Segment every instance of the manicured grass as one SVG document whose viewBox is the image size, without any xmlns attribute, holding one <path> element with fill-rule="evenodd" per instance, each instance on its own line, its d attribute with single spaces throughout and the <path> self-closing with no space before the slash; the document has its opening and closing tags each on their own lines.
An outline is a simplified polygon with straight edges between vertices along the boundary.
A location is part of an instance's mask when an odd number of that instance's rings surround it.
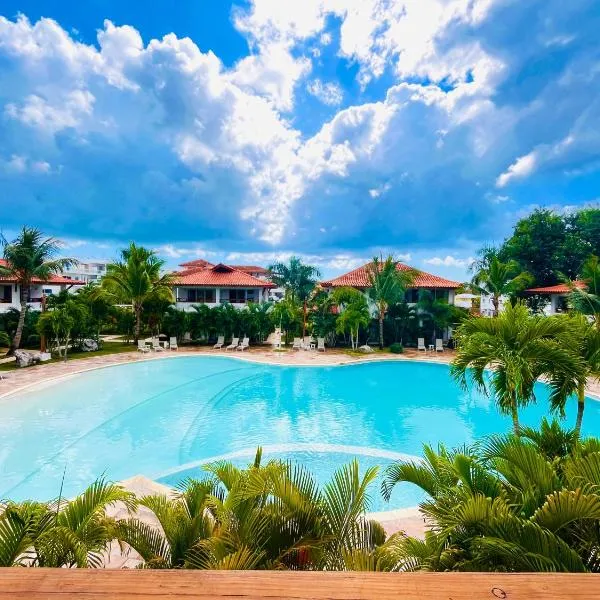
<svg viewBox="0 0 600 600">
<path fill-rule="evenodd" d="M 102 349 L 95 352 L 77 352 L 69 353 L 67 357 L 68 362 L 75 360 L 83 359 L 93 357 L 124 353 L 129 352 L 136 352 L 138 348 L 134 345 L 121 342 L 105 342 Z M 0 364 L 0 371 L 11 371 L 17 369 L 15 362 L 6 363 Z M 58 362 L 62 362 L 63 358 L 53 358 L 49 361 L 41 364 L 46 364 Z"/>
</svg>

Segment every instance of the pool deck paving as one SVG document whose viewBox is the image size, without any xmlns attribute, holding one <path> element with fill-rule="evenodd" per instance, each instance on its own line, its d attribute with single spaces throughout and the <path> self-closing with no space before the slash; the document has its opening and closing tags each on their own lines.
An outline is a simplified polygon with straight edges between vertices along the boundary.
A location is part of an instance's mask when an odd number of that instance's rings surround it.
<svg viewBox="0 0 600 600">
<path fill-rule="evenodd" d="M 330 366 L 392 360 L 397 361 L 416 360 L 435 363 L 450 363 L 455 353 L 446 349 L 444 352 L 420 352 L 407 348 L 403 354 L 378 353 L 359 355 L 336 349 L 329 349 L 325 352 L 307 351 L 274 351 L 270 348 L 260 347 L 251 348 L 243 352 L 217 351 L 207 347 L 183 347 L 176 351 L 153 352 L 146 355 L 136 351 L 78 359 L 65 362 L 55 362 L 1 373 L 6 379 L 0 379 L 0 398 L 10 402 L 10 396 L 21 390 L 43 383 L 53 382 L 85 371 L 122 364 L 188 356 L 221 356 L 271 364 L 305 366 Z M 400 531 L 412 536 L 423 537 L 426 526 L 423 516 L 417 507 L 373 513 L 368 516 L 380 521 L 388 535 Z M 131 555 L 123 556 L 116 547 L 107 555 L 105 565 L 110 568 L 130 567 L 136 565 L 138 561 L 137 557 Z M 121 483 L 136 494 L 145 495 L 152 487 L 161 485 L 139 476 Z M 586 391 L 591 396 L 600 400 L 600 382 L 589 381 Z M 152 515 L 139 515 L 145 520 L 152 523 Z"/>
</svg>

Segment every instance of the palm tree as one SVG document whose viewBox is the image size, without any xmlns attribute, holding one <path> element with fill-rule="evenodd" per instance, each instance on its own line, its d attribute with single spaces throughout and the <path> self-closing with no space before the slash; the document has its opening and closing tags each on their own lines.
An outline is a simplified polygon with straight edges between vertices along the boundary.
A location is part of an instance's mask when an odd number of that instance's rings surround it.
<svg viewBox="0 0 600 600">
<path fill-rule="evenodd" d="M 133 507 L 133 495 L 116 485 L 99 480 L 89 486 L 79 497 L 69 501 L 62 499 L 47 503 L 27 501 L 19 503 L 10 502 L 4 503 L 0 516 L 0 566 L 79 567 L 101 567 L 103 553 L 112 541 L 118 537 L 116 521 L 106 515 L 106 509 L 118 501 L 125 502 L 128 509 Z"/>
<path fill-rule="evenodd" d="M 358 336 L 360 327 L 367 327 L 371 321 L 371 317 L 366 299 L 362 293 L 354 288 L 343 287 L 336 289 L 332 295 L 332 301 L 340 307 L 341 311 L 336 322 L 336 329 L 338 333 L 344 333 L 349 330 L 352 350 L 355 350 L 358 345 Z"/>
<path fill-rule="evenodd" d="M 281 262 L 273 264 L 269 267 L 272 282 L 278 286 L 284 288 L 293 302 L 298 302 L 302 303 L 303 309 L 303 325 L 302 332 L 303 338 L 306 334 L 307 308 L 307 303 L 314 289 L 318 279 L 321 275 L 319 269 L 310 265 L 303 264 L 300 258 L 292 256 L 287 264 Z"/>
<path fill-rule="evenodd" d="M 161 275 L 161 270 L 166 263 L 153 252 L 132 242 L 128 248 L 121 251 L 121 260 L 107 265 L 107 272 L 102 281 L 102 286 L 118 301 L 131 303 L 135 317 L 134 343 L 138 342 L 140 335 L 142 310 L 145 301 L 157 299 L 173 302 L 172 286 L 173 275 L 167 274 Z"/>
<path fill-rule="evenodd" d="M 417 308 L 420 315 L 430 319 L 433 326 L 432 339 L 435 340 L 437 336 L 437 328 L 444 330 L 446 329 L 464 317 L 462 309 L 450 304 L 444 300 L 436 299 L 435 295 L 429 290 L 420 290 L 418 296 Z"/>
<path fill-rule="evenodd" d="M 486 247 L 480 251 L 480 258 L 473 263 L 471 269 L 475 271 L 473 278 L 467 287 L 474 290 L 491 296 L 494 312 L 494 317 L 498 317 L 500 297 L 504 295 L 514 295 L 526 288 L 532 281 L 531 275 L 521 271 L 519 264 L 513 260 L 503 262 L 500 257 L 499 250 L 492 247 Z"/>
<path fill-rule="evenodd" d="M 467 319 L 457 329 L 458 348 L 451 367 L 452 374 L 465 390 L 471 377 L 477 387 L 488 393 L 488 388 L 502 413 L 511 415 L 515 434 L 520 435 L 518 412 L 519 408 L 535 401 L 534 386 L 540 377 L 546 377 L 551 388 L 551 405 L 556 409 L 561 410 L 582 372 L 581 360 L 563 342 L 564 336 L 568 334 L 568 325 L 564 319 L 553 317 L 530 316 L 525 306 L 518 304 L 514 306 L 509 305 L 497 318 L 489 319 L 482 317 Z"/>
<path fill-rule="evenodd" d="M 593 255 L 588 258 L 583 265 L 580 278 L 585 284 L 586 288 L 581 288 L 570 282 L 571 292 L 569 298 L 570 302 L 574 309 L 582 314 L 592 316 L 596 326 L 600 331 L 600 260 L 597 256 Z"/>
<path fill-rule="evenodd" d="M 388 256 L 384 261 L 382 257 L 376 257 L 366 266 L 369 283 L 369 296 L 376 306 L 379 325 L 379 341 L 380 349 L 384 348 L 384 322 L 385 316 L 390 306 L 399 302 L 404 298 L 406 288 L 414 281 L 415 273 L 411 270 L 399 270 L 399 264 L 392 256 Z"/>
<path fill-rule="evenodd" d="M 44 238 L 40 230 L 33 228 L 23 227 L 16 239 L 9 243 L 2 235 L 0 242 L 3 248 L 3 255 L 6 265 L 0 267 L 0 276 L 6 276 L 14 278 L 20 287 L 20 310 L 17 328 L 7 355 L 11 355 L 20 347 L 28 300 L 31 286 L 34 279 L 46 281 L 54 274 L 58 273 L 76 264 L 76 260 L 72 258 L 55 258 L 61 248 L 61 242 L 54 237 Z"/>
<path fill-rule="evenodd" d="M 585 389 L 588 379 L 600 379 L 600 330 L 589 322 L 585 316 L 576 313 L 569 316 L 562 317 L 567 325 L 567 331 L 563 339 L 564 346 L 571 350 L 580 363 L 580 369 L 575 375 L 575 380 L 567 383 L 576 389 L 578 405 L 577 416 L 574 430 L 576 437 L 580 435 L 581 428 L 585 405 Z M 567 377 L 574 374 L 566 373 Z"/>
<path fill-rule="evenodd" d="M 555 424 L 529 437 L 495 436 L 471 448 L 448 450 L 442 446 L 437 451 L 425 446 L 424 460 L 400 462 L 388 467 L 382 488 L 387 498 L 398 483 L 407 482 L 419 486 L 429 497 L 419 507 L 431 526 L 423 541 L 403 536 L 377 550 L 394 570 L 415 570 L 448 571 L 453 570 L 514 571 L 600 571 L 600 562 L 597 557 L 600 496 L 595 493 L 600 457 L 600 443 L 595 439 L 574 443 L 569 440 L 566 453 L 562 443 L 556 446 L 558 454 L 540 452 L 540 445 L 547 450 L 555 443 L 542 440 L 545 436 L 561 440 L 569 439 L 569 432 L 560 432 Z"/>
</svg>

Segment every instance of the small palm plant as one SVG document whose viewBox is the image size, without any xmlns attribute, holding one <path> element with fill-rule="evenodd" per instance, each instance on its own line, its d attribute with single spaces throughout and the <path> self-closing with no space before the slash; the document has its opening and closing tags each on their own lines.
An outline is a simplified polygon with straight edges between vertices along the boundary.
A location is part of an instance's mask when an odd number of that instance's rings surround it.
<svg viewBox="0 0 600 600">
<path fill-rule="evenodd" d="M 582 314 L 592 316 L 596 327 L 600 330 L 600 260 L 597 256 L 593 255 L 588 258 L 583 265 L 581 272 L 581 280 L 585 283 L 585 287 L 579 287 L 574 284 L 570 284 L 571 290 L 569 300 L 574 309 Z"/>
<path fill-rule="evenodd" d="M 106 516 L 106 509 L 118 501 L 124 502 L 129 508 L 133 507 L 132 495 L 116 485 L 108 483 L 101 479 L 92 484 L 79 496 L 70 502 L 62 499 L 48 503 L 26 501 L 21 503 L 5 502 L 0 515 L 0 566 L 79 567 L 102 567 L 102 556 L 112 540 L 118 538 L 118 526 L 114 519 Z"/>
<path fill-rule="evenodd" d="M 513 307 L 509 305 L 496 319 L 490 319 L 482 317 L 467 319 L 457 328 L 456 337 L 458 343 L 457 352 L 451 366 L 451 373 L 463 388 L 467 389 L 471 381 L 479 388 L 493 397 L 501 412 L 512 417 L 515 436 L 519 434 L 519 409 L 535 401 L 535 384 L 542 377 L 546 378 L 551 388 L 551 407 L 562 412 L 568 397 L 575 391 L 577 384 L 584 372 L 584 365 L 581 359 L 563 339 L 570 332 L 567 322 L 559 317 L 530 316 L 525 306 L 518 304 Z"/>
</svg>

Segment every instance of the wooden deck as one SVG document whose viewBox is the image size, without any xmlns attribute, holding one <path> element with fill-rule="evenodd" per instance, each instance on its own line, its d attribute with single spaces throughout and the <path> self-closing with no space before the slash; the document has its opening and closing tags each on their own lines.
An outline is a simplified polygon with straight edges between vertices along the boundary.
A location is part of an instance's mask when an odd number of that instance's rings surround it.
<svg viewBox="0 0 600 600">
<path fill-rule="evenodd" d="M 132 599 L 136 600 L 211 599 L 234 598 L 244 600 L 278 599 L 295 600 L 339 599 L 344 600 L 374 599 L 379 600 L 579 600 L 600 597 L 600 578 L 595 575 L 563 574 L 508 574 L 462 573 L 433 574 L 421 573 L 394 574 L 360 573 L 268 572 L 187 571 L 83 570 L 10 568 L 0 570 L 0 600 L 77 600 L 111 600 Z"/>
</svg>

